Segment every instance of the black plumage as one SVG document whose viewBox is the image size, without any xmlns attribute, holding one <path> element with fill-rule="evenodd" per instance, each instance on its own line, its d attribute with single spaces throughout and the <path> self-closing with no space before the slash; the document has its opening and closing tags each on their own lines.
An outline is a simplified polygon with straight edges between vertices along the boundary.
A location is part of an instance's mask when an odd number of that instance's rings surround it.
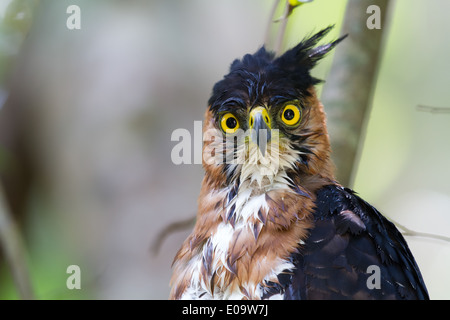
<svg viewBox="0 0 450 320">
<path fill-rule="evenodd" d="M 333 26 L 329 26 L 312 36 L 307 37 L 296 46 L 289 50 L 279 57 L 275 57 L 274 53 L 267 50 L 263 47 L 253 54 L 247 54 L 241 60 L 237 59 L 231 64 L 229 73 L 213 87 L 213 91 L 208 103 L 212 111 L 216 114 L 227 110 L 245 109 L 256 104 L 278 105 L 285 101 L 294 100 L 308 95 L 308 89 L 322 81 L 311 75 L 310 71 L 315 65 L 321 59 L 347 36 L 342 37 L 330 43 L 314 48 L 320 40 L 332 30 Z"/>
<path fill-rule="evenodd" d="M 356 195 L 352 190 L 334 185 L 329 185 L 317 191 L 316 208 L 314 214 L 315 226 L 305 244 L 290 258 L 296 268 L 292 270 L 287 270 L 278 276 L 279 284 L 272 283 L 266 292 L 264 298 L 280 293 L 284 295 L 284 299 L 430 299 L 419 269 L 403 237 L 394 225 L 379 213 L 376 209 Z M 369 277 L 373 275 L 371 266 L 379 267 L 380 283 L 379 288 L 371 288 Z"/>
</svg>

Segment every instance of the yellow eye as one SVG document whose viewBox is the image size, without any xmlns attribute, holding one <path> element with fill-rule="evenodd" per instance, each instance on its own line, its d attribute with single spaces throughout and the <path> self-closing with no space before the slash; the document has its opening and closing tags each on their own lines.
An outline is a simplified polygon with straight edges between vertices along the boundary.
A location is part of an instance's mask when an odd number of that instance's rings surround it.
<svg viewBox="0 0 450 320">
<path fill-rule="evenodd" d="M 300 121 L 301 117 L 301 111 L 297 106 L 292 104 L 287 104 L 284 108 L 281 115 L 281 118 L 284 123 L 289 126 L 293 126 L 297 124 Z"/>
<path fill-rule="evenodd" d="M 222 117 L 221 122 L 221 126 L 222 130 L 226 133 L 234 133 L 238 130 L 239 126 L 239 122 L 235 116 L 231 113 L 227 113 Z"/>
</svg>

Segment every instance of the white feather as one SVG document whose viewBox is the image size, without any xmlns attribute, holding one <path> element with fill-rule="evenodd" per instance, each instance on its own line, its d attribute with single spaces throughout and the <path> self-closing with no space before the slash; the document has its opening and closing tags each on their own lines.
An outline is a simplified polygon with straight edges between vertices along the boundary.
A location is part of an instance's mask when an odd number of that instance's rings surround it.
<svg viewBox="0 0 450 320">
<path fill-rule="evenodd" d="M 192 282 L 181 298 L 183 299 L 241 299 L 246 296 L 238 289 L 224 287 L 224 279 L 227 266 L 227 253 L 237 232 L 252 232 L 253 225 L 248 222 L 259 220 L 258 213 L 261 209 L 267 211 L 269 207 L 266 201 L 266 192 L 273 190 L 286 190 L 291 192 L 292 182 L 285 171 L 294 167 L 299 152 L 291 148 L 288 139 L 280 138 L 278 130 L 272 130 L 272 138 L 264 157 L 256 144 L 248 141 L 244 136 L 239 138 L 237 151 L 234 150 L 234 139 L 219 143 L 219 138 L 213 145 L 216 149 L 216 154 L 223 154 L 224 150 L 228 161 L 227 175 L 239 176 L 240 184 L 235 197 L 226 206 L 227 216 L 234 205 L 235 220 L 234 227 L 226 221 L 219 224 L 215 232 L 210 238 L 204 248 L 203 252 L 195 256 L 189 265 L 189 272 L 192 272 Z M 266 275 L 261 283 L 247 283 L 241 284 L 247 292 L 257 297 L 262 297 L 263 291 L 263 282 L 277 280 L 277 275 L 285 270 L 295 268 L 288 260 L 279 259 L 273 269 Z M 206 249 L 208 245 L 212 245 L 214 252 L 214 256 L 211 267 L 215 272 L 218 282 L 214 292 L 209 292 L 209 286 L 202 281 L 200 275 L 203 257 L 207 254 Z M 228 194 L 232 188 L 228 187 L 217 192 Z M 271 298 L 282 298 L 282 295 L 276 295 Z M 281 152 L 279 146 L 283 146 Z M 212 193 L 211 197 L 217 195 Z"/>
</svg>

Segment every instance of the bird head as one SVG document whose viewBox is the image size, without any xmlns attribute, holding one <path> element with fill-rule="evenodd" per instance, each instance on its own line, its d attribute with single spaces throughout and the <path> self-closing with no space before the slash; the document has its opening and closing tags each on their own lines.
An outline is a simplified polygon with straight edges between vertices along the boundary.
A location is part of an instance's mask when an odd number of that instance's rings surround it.
<svg viewBox="0 0 450 320">
<path fill-rule="evenodd" d="M 272 188 L 275 184 L 293 180 L 292 176 L 319 175 L 333 177 L 329 144 L 322 105 L 316 96 L 314 86 L 322 81 L 311 76 L 311 69 L 345 37 L 340 38 L 330 43 L 318 46 L 318 42 L 334 27 L 330 26 L 303 40 L 296 46 L 278 57 L 263 47 L 254 54 L 248 54 L 232 63 L 228 74 L 214 85 L 205 117 L 203 158 L 206 175 L 220 184 L 229 185 L 235 182 L 249 181 L 261 188 Z"/>
</svg>

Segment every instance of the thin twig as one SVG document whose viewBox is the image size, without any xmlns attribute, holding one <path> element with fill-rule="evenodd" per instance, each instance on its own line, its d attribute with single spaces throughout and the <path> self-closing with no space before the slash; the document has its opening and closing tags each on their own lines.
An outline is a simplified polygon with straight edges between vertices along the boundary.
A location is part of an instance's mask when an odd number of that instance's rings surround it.
<svg viewBox="0 0 450 320">
<path fill-rule="evenodd" d="M 274 50 L 277 56 L 281 53 L 281 50 L 287 25 L 289 13 L 290 6 L 288 1 L 286 1 L 284 11 L 282 16 L 278 21 L 282 22 L 281 23 L 279 31 L 277 37 Z"/>
<path fill-rule="evenodd" d="M 155 255 L 157 255 L 165 239 L 171 234 L 177 231 L 180 231 L 188 229 L 193 227 L 194 225 L 196 220 L 196 216 L 194 214 L 194 216 L 187 219 L 186 220 L 178 221 L 171 223 L 158 233 L 152 246 L 151 247 L 151 252 Z"/>
<path fill-rule="evenodd" d="M 421 105 L 417 105 L 417 107 L 416 107 L 418 111 L 427 112 L 435 114 L 448 113 L 450 113 L 450 108 L 446 107 L 437 107 Z"/>
<path fill-rule="evenodd" d="M 6 260 L 11 270 L 12 275 L 19 294 L 22 299 L 30 300 L 34 298 L 32 287 L 26 262 L 24 246 L 17 225 L 13 220 L 5 199 L 2 186 L 0 183 L 0 245 L 3 249 Z"/>
<path fill-rule="evenodd" d="M 271 9 L 269 18 L 266 29 L 264 41 L 264 45 L 267 47 L 269 44 L 271 31 L 275 13 L 281 0 L 275 0 Z"/>
<path fill-rule="evenodd" d="M 398 227 L 403 230 L 402 234 L 405 236 L 409 236 L 422 237 L 429 238 L 450 242 L 450 237 L 434 234 L 422 232 L 418 232 L 410 229 L 399 223 L 391 219 L 388 219 L 392 222 Z"/>
</svg>

